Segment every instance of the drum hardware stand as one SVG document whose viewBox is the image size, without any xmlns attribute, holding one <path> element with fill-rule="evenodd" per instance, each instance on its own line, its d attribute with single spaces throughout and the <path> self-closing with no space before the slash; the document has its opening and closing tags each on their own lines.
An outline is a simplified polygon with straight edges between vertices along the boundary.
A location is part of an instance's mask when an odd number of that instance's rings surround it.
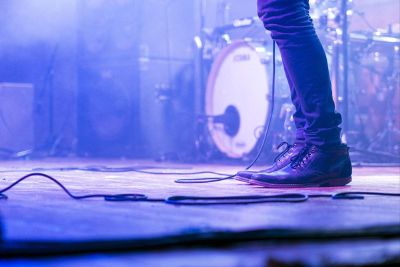
<svg viewBox="0 0 400 267">
<path fill-rule="evenodd" d="M 392 73 L 392 75 L 387 78 L 387 82 L 388 94 L 386 97 L 385 105 L 387 106 L 386 119 L 385 127 L 379 132 L 376 135 L 370 143 L 368 147 L 368 151 L 375 151 L 379 152 L 375 146 L 374 148 L 374 143 L 377 143 L 383 145 L 383 143 L 386 139 L 385 147 L 389 149 L 383 153 L 389 153 L 387 156 L 391 156 L 390 154 L 395 158 L 399 159 L 400 155 L 396 155 L 399 151 L 399 147 L 397 147 L 398 151 L 396 151 L 396 145 L 399 145 L 394 142 L 394 134 L 396 131 L 400 135 L 400 130 L 395 128 L 394 118 L 395 114 L 392 102 L 395 96 L 396 84 L 396 73 Z M 393 61 L 395 57 L 391 57 L 391 63 L 389 68 L 395 72 Z"/>
<path fill-rule="evenodd" d="M 374 160 L 378 159 L 378 162 L 382 162 L 386 160 L 397 162 L 400 160 L 400 155 L 399 153 L 400 149 L 399 145 L 395 140 L 395 135 L 400 136 L 400 129 L 396 128 L 394 119 L 396 115 L 393 102 L 396 96 L 396 90 L 398 82 L 398 73 L 395 64 L 395 54 L 388 55 L 389 60 L 390 58 L 388 67 L 386 67 L 386 71 L 382 73 L 377 71 L 374 67 L 364 67 L 375 74 L 381 76 L 380 85 L 380 90 L 386 90 L 385 101 L 383 103 L 387 108 L 384 117 L 385 122 L 381 130 L 377 132 L 373 138 L 367 138 L 367 142 L 363 145 L 361 149 L 355 148 L 354 150 L 362 154 L 362 159 L 369 156 Z M 371 40 L 368 46 L 363 49 L 368 51 L 374 46 L 378 44 L 376 40 Z M 360 62 L 353 59 L 355 64 L 361 64 Z M 365 134 L 362 128 L 361 130 L 361 134 Z"/>
<path fill-rule="evenodd" d="M 38 95 L 39 101 L 43 101 L 44 95 L 47 91 L 48 109 L 48 123 L 49 131 L 46 139 L 43 145 L 34 149 L 25 155 L 23 156 L 28 156 L 28 154 L 34 154 L 38 152 L 43 153 L 47 156 L 53 156 L 55 153 L 55 149 L 60 141 L 60 138 L 56 136 L 54 126 L 54 73 L 55 75 L 54 65 L 57 54 L 60 44 L 56 43 L 51 53 L 50 57 L 43 80 L 43 86 L 40 91 Z M 36 107 L 36 112 L 42 112 L 43 106 L 43 102 L 35 103 Z"/>
<path fill-rule="evenodd" d="M 382 133 L 377 136 L 382 136 L 384 139 L 385 135 L 387 139 L 387 146 L 389 149 L 388 153 L 398 153 L 394 155 L 399 159 L 400 155 L 400 144 L 396 143 L 394 137 L 394 133 L 397 133 L 400 137 L 400 129 L 396 129 L 394 118 L 396 116 L 393 102 L 396 96 L 396 89 L 399 85 L 398 82 L 400 77 L 398 76 L 400 75 L 399 71 L 396 67 L 395 61 L 396 55 L 396 51 L 391 51 L 394 53 L 390 55 L 390 59 L 388 69 L 391 70 L 391 75 L 386 75 L 387 81 L 388 96 L 386 96 L 386 104 L 387 108 L 385 129 L 383 129 Z"/>
<path fill-rule="evenodd" d="M 55 60 L 58 50 L 58 44 L 56 44 L 52 53 L 48 67 L 46 73 L 44 88 L 44 90 L 48 89 L 49 113 L 48 123 L 49 127 L 49 133 L 47 139 L 43 148 L 47 154 L 51 156 L 55 154 L 55 149 L 57 145 L 60 140 L 56 137 L 54 129 L 54 75 L 55 73 L 54 68 L 54 64 Z"/>
<path fill-rule="evenodd" d="M 284 119 L 284 131 L 281 140 L 289 143 L 293 143 L 294 139 L 293 133 L 295 132 L 295 126 L 293 116 L 295 112 L 295 108 L 294 108 L 293 104 L 290 104 L 286 103 L 288 104 L 283 104 L 280 113 L 280 117 Z"/>
<path fill-rule="evenodd" d="M 348 15 L 348 0 L 342 0 L 341 2 L 340 15 L 341 13 L 342 38 L 341 40 L 342 44 L 343 72 L 342 74 L 343 78 L 342 82 L 343 90 L 343 96 L 342 94 L 343 100 L 343 139 L 346 140 L 346 135 L 349 130 L 349 105 L 348 107 L 349 98 L 348 100 L 349 94 L 348 89 L 349 59 L 348 55 L 349 45 L 349 38 Z"/>
<path fill-rule="evenodd" d="M 327 2 L 327 0 L 322 0 L 320 1 L 316 1 L 316 8 L 321 9 L 325 8 L 326 13 L 320 11 L 320 16 L 314 19 L 318 19 L 321 24 L 320 27 L 324 29 L 326 34 L 328 34 L 328 39 L 332 41 L 331 52 L 332 50 L 332 67 L 331 71 L 332 83 L 332 87 L 335 91 L 332 90 L 333 95 L 335 104 L 342 114 L 342 141 L 346 143 L 349 131 L 349 85 L 348 87 L 349 79 L 349 11 L 352 11 L 349 2 L 352 0 L 345 0 L 335 1 L 335 7 L 328 8 L 323 5 Z"/>
<path fill-rule="evenodd" d="M 210 143 L 207 131 L 207 124 L 209 120 L 205 114 L 205 99 L 204 99 L 206 83 L 206 72 L 208 58 L 205 57 L 207 45 L 207 43 L 211 41 L 215 38 L 216 32 L 206 29 L 206 16 L 207 0 L 197 0 L 195 5 L 196 11 L 196 23 L 197 33 L 193 40 L 195 50 L 194 63 L 194 112 L 195 116 L 193 128 L 195 129 L 194 134 L 194 145 L 195 149 L 198 153 L 194 156 L 194 160 L 199 161 L 208 161 L 215 152 L 213 147 L 209 145 Z"/>
<path fill-rule="evenodd" d="M 204 67 L 205 69 L 204 58 L 204 48 L 206 41 L 207 37 L 205 31 L 205 18 L 206 0 L 198 0 L 195 5 L 197 12 L 196 11 L 197 31 L 196 35 L 194 38 L 195 53 L 194 64 L 194 112 L 195 116 L 194 125 L 195 132 L 194 141 L 195 149 L 198 151 L 202 151 L 202 148 L 206 142 L 208 141 L 204 140 L 206 136 L 204 132 L 206 128 L 206 122 L 200 118 L 199 114 L 204 114 L 204 91 L 205 85 L 204 81 L 205 77 Z M 195 153 L 199 155 L 204 153 Z"/>
<path fill-rule="evenodd" d="M 343 68 L 341 73 L 340 70 L 340 64 L 335 64 L 336 82 L 338 84 L 340 80 L 339 73 L 343 74 L 342 75 L 342 99 L 343 107 L 342 111 L 343 119 L 343 133 L 342 138 L 345 143 L 349 132 L 349 36 L 350 38 L 349 29 L 349 16 L 348 12 L 352 9 L 349 8 L 349 0 L 341 0 L 340 15 L 341 26 L 342 32 L 341 41 L 342 63 Z M 393 134 L 393 122 L 391 118 L 393 115 L 393 111 L 388 110 L 388 121 L 386 125 L 387 127 L 380 134 L 379 132 L 376 138 L 382 140 L 387 136 L 388 143 L 387 145 L 391 148 L 393 144 L 392 132 Z M 376 154 L 387 156 L 390 156 L 390 154 L 383 152 L 384 153 L 377 152 Z M 338 61 L 334 63 L 339 63 L 339 58 L 337 58 Z M 369 147 L 367 152 L 371 152 Z M 396 158 L 398 156 L 392 155 Z"/>
</svg>

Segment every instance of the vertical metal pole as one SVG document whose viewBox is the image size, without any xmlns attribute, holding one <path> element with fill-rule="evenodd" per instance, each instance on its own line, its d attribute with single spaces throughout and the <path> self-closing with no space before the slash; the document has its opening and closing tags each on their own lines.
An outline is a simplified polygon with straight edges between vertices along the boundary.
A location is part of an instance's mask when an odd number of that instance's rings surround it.
<svg viewBox="0 0 400 267">
<path fill-rule="evenodd" d="M 204 92 L 205 88 L 204 81 L 204 58 L 203 58 L 205 38 L 204 32 L 205 22 L 205 8 L 206 0 L 196 0 L 195 2 L 194 9 L 196 36 L 194 36 L 193 44 L 194 48 L 194 92 L 193 96 L 194 110 L 193 114 L 194 116 L 193 120 L 194 134 L 194 149 L 198 152 L 201 150 L 203 135 L 204 133 L 203 124 L 199 122 L 199 116 L 204 115 Z M 196 154 L 195 159 L 198 160 L 201 153 L 194 153 Z"/>
<path fill-rule="evenodd" d="M 343 80 L 343 130 L 345 135 L 349 129 L 349 103 L 348 80 L 349 65 L 348 54 L 349 43 L 348 36 L 349 38 L 348 30 L 348 13 L 347 15 L 348 7 L 348 0 L 342 0 L 341 6 L 342 26 L 342 43 L 343 65 L 343 76 L 342 74 Z"/>
<path fill-rule="evenodd" d="M 194 78 L 195 86 L 194 99 L 195 107 L 194 109 L 195 113 L 195 117 L 203 113 L 203 100 L 204 80 L 203 82 L 204 77 L 203 52 L 205 39 L 203 30 L 205 26 L 205 0 L 197 0 L 195 5 L 196 27 L 196 34 L 194 42 L 195 48 L 194 66 L 195 68 Z"/>
</svg>

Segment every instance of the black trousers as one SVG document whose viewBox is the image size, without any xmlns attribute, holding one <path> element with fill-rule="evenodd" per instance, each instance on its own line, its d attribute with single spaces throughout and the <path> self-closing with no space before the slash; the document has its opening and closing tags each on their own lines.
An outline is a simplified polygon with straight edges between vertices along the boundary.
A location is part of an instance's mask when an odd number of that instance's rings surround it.
<svg viewBox="0 0 400 267">
<path fill-rule="evenodd" d="M 276 41 L 281 53 L 286 75 L 291 89 L 291 97 L 296 110 L 294 117 L 297 130 L 296 135 L 296 142 L 303 143 L 312 144 L 324 147 L 335 146 L 341 143 L 340 138 L 340 131 L 339 124 L 342 122 L 341 115 L 336 112 L 332 95 L 332 91 L 326 56 L 320 41 L 316 33 L 311 19 L 309 13 L 310 6 L 308 0 L 258 0 L 258 15 L 263 22 L 266 29 L 270 31 L 272 38 Z"/>
</svg>

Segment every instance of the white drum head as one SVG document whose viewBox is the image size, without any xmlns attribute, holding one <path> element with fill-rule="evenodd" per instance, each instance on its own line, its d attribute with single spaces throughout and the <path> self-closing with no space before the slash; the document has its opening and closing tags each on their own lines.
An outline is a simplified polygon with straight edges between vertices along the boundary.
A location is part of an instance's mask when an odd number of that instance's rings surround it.
<svg viewBox="0 0 400 267">
<path fill-rule="evenodd" d="M 268 96 L 269 88 L 269 82 L 265 60 L 259 50 L 265 50 L 264 47 L 256 47 L 243 41 L 239 41 L 232 44 L 222 50 L 213 65 L 208 81 L 206 93 L 206 114 L 209 116 L 216 116 L 224 114 L 228 108 L 235 107 L 239 115 L 240 121 L 239 128 L 235 135 L 228 134 L 222 123 L 217 123 L 211 119 L 208 124 L 208 129 L 215 144 L 219 150 L 229 157 L 234 158 L 239 158 L 251 152 L 255 147 L 259 138 L 256 131 L 265 124 L 269 108 Z"/>
</svg>

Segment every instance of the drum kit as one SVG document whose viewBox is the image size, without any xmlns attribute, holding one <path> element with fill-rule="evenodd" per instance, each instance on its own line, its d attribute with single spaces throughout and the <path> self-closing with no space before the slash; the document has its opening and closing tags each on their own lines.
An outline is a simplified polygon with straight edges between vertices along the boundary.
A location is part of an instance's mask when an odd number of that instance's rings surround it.
<svg viewBox="0 0 400 267">
<path fill-rule="evenodd" d="M 198 127 L 196 146 L 207 158 L 216 157 L 245 160 L 250 158 L 257 152 L 264 133 L 264 128 L 271 111 L 271 103 L 275 100 L 275 109 L 272 115 L 271 128 L 267 141 L 267 152 L 264 156 L 269 156 L 279 142 L 293 142 L 295 127 L 293 121 L 294 108 L 290 100 L 290 94 L 279 53 L 276 57 L 276 86 L 275 99 L 272 99 L 272 41 L 257 17 L 235 19 L 232 23 L 206 31 L 201 38 L 201 66 L 204 79 L 200 114 L 197 119 Z M 310 1 L 312 19 L 327 53 L 333 87 L 333 95 L 337 108 L 341 111 L 345 121 L 344 136 L 346 142 L 360 151 L 366 151 L 370 154 L 384 155 L 388 158 L 399 160 L 400 140 L 400 32 L 390 29 L 386 31 L 353 31 L 343 32 L 343 10 L 340 1 L 324 0 Z M 351 6 L 346 6 L 346 25 L 347 15 L 356 13 Z M 249 34 L 235 34 L 241 31 Z M 345 44 L 347 50 L 342 49 Z M 342 34 L 347 34 L 345 39 Z"/>
</svg>

